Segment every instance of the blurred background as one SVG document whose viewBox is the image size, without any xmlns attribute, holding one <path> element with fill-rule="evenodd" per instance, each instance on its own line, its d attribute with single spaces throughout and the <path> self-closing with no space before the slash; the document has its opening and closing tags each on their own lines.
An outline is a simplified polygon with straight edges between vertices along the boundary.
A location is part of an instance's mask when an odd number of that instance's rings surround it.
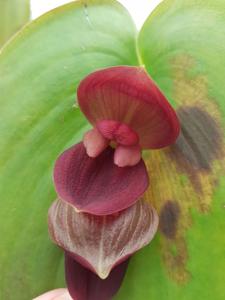
<svg viewBox="0 0 225 300">
<path fill-rule="evenodd" d="M 125 6 L 133 17 L 138 28 L 140 28 L 145 20 L 149 14 L 149 12 L 153 10 L 160 2 L 160 0 L 119 0 L 119 2 Z M 32 19 L 33 18 L 35 18 L 39 16 L 45 12 L 52 9 L 53 8 L 69 2 L 71 2 L 72 1 L 64 0 L 31 0 Z"/>
<path fill-rule="evenodd" d="M 48 11 L 58 6 L 71 2 L 72 1 L 66 0 L 0 0 L 0 47 L 16 32 L 25 24 L 30 20 L 38 17 Z M 150 11 L 152 11 L 162 0 L 119 0 L 119 2 L 125 6 L 128 10 L 132 16 L 135 22 L 138 29 L 140 29 L 144 21 L 147 17 Z"/>
</svg>

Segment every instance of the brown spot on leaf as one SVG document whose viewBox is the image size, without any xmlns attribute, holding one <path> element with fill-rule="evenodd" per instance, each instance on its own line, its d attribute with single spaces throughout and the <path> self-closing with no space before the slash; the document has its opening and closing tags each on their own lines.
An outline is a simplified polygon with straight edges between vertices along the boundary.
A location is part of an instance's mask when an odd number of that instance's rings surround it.
<svg viewBox="0 0 225 300">
<path fill-rule="evenodd" d="M 223 138 L 221 130 L 216 121 L 208 112 L 197 106 L 183 106 L 177 111 L 181 124 L 181 132 L 179 137 L 174 145 L 170 147 L 169 155 L 176 163 L 178 170 L 187 173 L 192 184 L 196 191 L 201 194 L 203 193 L 203 186 L 201 181 L 202 177 L 200 174 L 211 173 L 214 161 L 223 157 Z M 216 183 L 216 179 L 210 183 L 213 185 Z M 201 208 L 205 211 L 204 204 Z"/>
<path fill-rule="evenodd" d="M 190 165 L 193 169 L 202 170 L 210 170 L 213 160 L 219 158 L 221 156 L 222 148 L 222 134 L 215 120 L 205 111 L 198 107 L 182 107 L 177 111 L 181 124 L 181 133 L 175 145 L 171 147 L 173 151 L 175 158 L 180 160 L 181 165 L 184 165 L 184 161 Z"/>
<path fill-rule="evenodd" d="M 210 210 L 213 197 L 215 190 L 220 178 L 225 175 L 224 170 L 225 158 L 224 160 L 225 147 L 223 133 L 224 129 L 222 123 L 221 113 L 216 103 L 216 99 L 211 98 L 209 94 L 209 85 L 208 78 L 195 67 L 199 65 L 194 59 L 188 55 L 178 55 L 171 62 L 171 66 L 173 82 L 173 98 L 177 106 L 177 112 L 181 122 L 181 134 L 175 145 L 162 149 L 147 152 L 145 160 L 151 179 L 151 184 L 149 188 L 145 193 L 144 198 L 152 203 L 156 208 L 160 216 L 160 232 L 162 233 L 160 237 L 162 260 L 170 277 L 178 283 L 185 283 L 192 277 L 187 268 L 188 250 L 186 238 L 186 232 L 192 225 L 192 216 L 190 212 L 192 210 L 207 214 Z M 176 201 L 170 200 L 167 199 L 176 199 Z M 174 208 L 177 204 L 178 209 Z"/>
<path fill-rule="evenodd" d="M 160 230 L 167 238 L 171 239 L 175 238 L 177 230 L 178 222 L 179 218 L 180 210 L 178 203 L 174 201 L 167 201 L 161 209 L 160 214 L 160 221 L 159 226 Z"/>
</svg>

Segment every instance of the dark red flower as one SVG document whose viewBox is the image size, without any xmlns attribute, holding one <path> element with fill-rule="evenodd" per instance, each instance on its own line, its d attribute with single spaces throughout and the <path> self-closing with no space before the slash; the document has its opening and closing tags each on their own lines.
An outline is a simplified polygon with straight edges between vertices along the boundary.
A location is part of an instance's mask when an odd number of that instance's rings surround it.
<svg viewBox="0 0 225 300">
<path fill-rule="evenodd" d="M 140 199 L 150 183 L 144 162 L 141 158 L 141 149 L 158 149 L 169 145 L 175 141 L 179 133 L 180 127 L 176 114 L 159 89 L 142 67 L 119 66 L 97 71 L 87 76 L 79 85 L 77 94 L 80 107 L 84 114 L 94 127 L 84 135 L 83 142 L 73 146 L 61 154 L 56 162 L 54 170 L 54 181 L 59 200 L 53 203 L 49 211 L 49 233 L 54 242 L 65 250 L 66 280 L 71 296 L 78 300 L 109 300 L 115 294 L 121 283 L 127 267 L 129 257 L 135 252 L 149 243 L 157 230 L 158 222 L 158 215 L 152 206 Z"/>
<path fill-rule="evenodd" d="M 175 141 L 178 135 L 180 126 L 175 112 L 159 89 L 142 67 L 119 66 L 97 71 L 87 76 L 80 84 L 78 88 L 78 101 L 81 109 L 89 120 L 95 127 L 84 135 L 83 144 L 78 144 L 67 150 L 56 161 L 54 172 L 54 181 L 57 192 L 60 198 L 75 206 L 77 210 L 98 215 L 102 215 L 114 213 L 130 206 L 138 200 L 148 187 L 148 177 L 144 163 L 141 159 L 141 148 L 159 148 L 167 146 Z"/>
<path fill-rule="evenodd" d="M 84 135 L 84 143 L 87 153 L 91 157 L 97 157 L 106 147 L 112 141 L 117 145 L 115 153 L 114 162 L 119 166 L 135 165 L 141 158 L 141 149 L 158 149 L 172 144 L 176 139 L 179 133 L 180 128 L 178 119 L 175 112 L 157 86 L 142 67 L 118 66 L 97 71 L 87 76 L 79 85 L 77 94 L 80 108 L 87 118 L 93 124 L 94 128 Z"/>
</svg>

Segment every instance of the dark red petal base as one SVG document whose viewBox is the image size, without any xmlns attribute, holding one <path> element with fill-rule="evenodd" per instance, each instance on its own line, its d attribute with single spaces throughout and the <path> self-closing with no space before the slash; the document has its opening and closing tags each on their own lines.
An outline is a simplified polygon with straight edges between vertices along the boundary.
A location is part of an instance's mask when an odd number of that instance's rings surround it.
<svg viewBox="0 0 225 300">
<path fill-rule="evenodd" d="M 83 143 L 80 143 L 67 150 L 57 159 L 54 170 L 54 181 L 56 190 L 60 198 L 76 207 L 77 210 L 97 215 L 105 215 L 115 213 L 129 207 L 133 204 L 140 198 L 147 188 L 149 184 L 148 174 L 143 159 L 137 165 L 130 167 L 119 167 L 114 164 L 114 149 L 107 147 L 97 158 L 92 158 L 87 155 Z"/>
<path fill-rule="evenodd" d="M 121 285 L 123 279 L 128 265 L 128 260 L 122 263 L 113 269 L 110 274 L 106 279 L 102 280 L 95 274 L 89 270 L 85 268 L 77 262 L 65 251 L 65 268 L 66 280 L 68 289 L 71 296 L 75 300 L 110 300 L 116 293 L 119 289 Z"/>
</svg>

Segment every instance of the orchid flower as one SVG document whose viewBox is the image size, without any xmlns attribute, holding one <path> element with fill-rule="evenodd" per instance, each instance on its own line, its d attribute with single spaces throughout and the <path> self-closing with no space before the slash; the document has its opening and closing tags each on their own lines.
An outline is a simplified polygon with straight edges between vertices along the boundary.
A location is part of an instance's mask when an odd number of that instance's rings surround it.
<svg viewBox="0 0 225 300">
<path fill-rule="evenodd" d="M 94 127 L 84 135 L 83 142 L 75 145 L 68 149 L 60 155 L 56 162 L 54 170 L 54 182 L 59 199 L 53 203 L 49 211 L 49 232 L 53 241 L 65 250 L 65 265 L 67 284 L 71 297 L 77 300 L 109 300 L 119 289 L 127 267 L 129 257 L 135 252 L 149 243 L 155 235 L 158 225 L 158 216 L 152 205 L 141 199 L 149 184 L 149 180 L 144 161 L 141 157 L 141 149 L 159 149 L 174 143 L 179 133 L 179 122 L 175 112 L 159 89 L 142 67 L 119 66 L 96 71 L 83 79 L 78 87 L 77 96 L 80 107 L 84 114 Z"/>
<path fill-rule="evenodd" d="M 77 210 L 98 215 L 112 214 L 127 208 L 133 204 L 143 195 L 149 184 L 148 174 L 144 162 L 141 158 L 141 149 L 155 149 L 162 148 L 174 143 L 179 133 L 179 122 L 174 110 L 156 85 L 142 67 L 135 67 L 122 66 L 113 67 L 97 71 L 87 76 L 79 85 L 77 94 L 80 107 L 84 114 L 95 127 L 84 135 L 83 143 L 78 144 L 65 151 L 57 160 L 54 171 L 54 180 L 57 193 L 60 198 L 74 206 Z M 110 142 L 115 145 L 115 149 L 110 146 Z"/>
<path fill-rule="evenodd" d="M 115 299 L 122 300 L 135 300 L 158 299 L 162 300 L 225 299 L 224 278 L 225 261 L 224 256 L 225 130 L 225 38 L 225 0 L 163 0 L 146 19 L 142 27 L 138 31 L 128 11 L 116 0 L 77 0 L 55 9 L 29 23 L 0 50 L 1 151 L 0 160 L 0 234 L 1 238 L 0 253 L 1 278 L 0 283 L 0 298 L 10 300 L 32 299 L 46 291 L 64 286 L 62 256 L 65 252 L 65 268 L 66 280 L 71 296 L 77 300 L 110 299 L 117 291 L 125 275 L 122 288 Z M 0 17 L 11 6 L 14 18 L 0 18 L 1 31 L 8 19 L 12 25 L 29 0 L 0 1 Z M 59 290 L 42 295 L 43 299 L 61 297 L 68 298 L 67 290 Z M 47 211 L 53 199 L 57 199 L 49 210 L 49 236 L 60 248 L 56 247 L 49 240 L 46 225 Z M 163 94 L 174 108 L 179 119 L 181 130 L 176 141 L 179 128 L 177 118 Z M 54 175 L 55 193 L 51 178 L 53 166 L 55 161 Z M 157 237 L 152 241 L 159 220 Z"/>
</svg>

